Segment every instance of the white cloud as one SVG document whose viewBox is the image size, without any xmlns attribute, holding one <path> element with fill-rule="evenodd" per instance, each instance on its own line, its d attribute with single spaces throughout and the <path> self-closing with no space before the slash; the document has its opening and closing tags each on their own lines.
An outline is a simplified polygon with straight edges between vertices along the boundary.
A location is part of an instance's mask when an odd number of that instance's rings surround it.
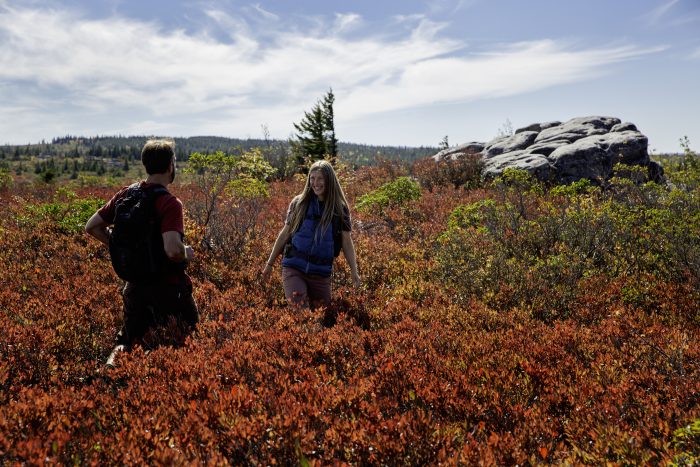
<svg viewBox="0 0 700 467">
<path fill-rule="evenodd" d="M 160 131 L 174 135 L 200 134 L 259 135 L 261 122 L 268 124 L 275 137 L 285 137 L 302 113 L 331 86 L 337 95 L 337 120 L 359 119 L 369 114 L 446 102 L 516 94 L 593 77 L 614 63 L 657 51 L 626 47 L 575 50 L 551 40 L 515 44 L 480 54 L 467 54 L 464 43 L 440 35 L 446 25 L 418 16 L 399 18 L 412 24 L 410 32 L 399 35 L 337 35 L 362 26 L 362 18 L 355 14 L 338 15 L 310 33 L 291 24 L 283 30 L 275 15 L 253 4 L 269 26 L 264 38 L 241 17 L 219 9 L 204 12 L 230 40 L 218 41 L 210 30 L 196 34 L 165 29 L 156 23 L 117 17 L 95 20 L 62 10 L 0 8 L 0 85 L 0 99 L 5 103 L 0 110 L 0 121 L 12 123 L 7 108 L 39 106 L 43 112 L 32 116 L 37 127 L 43 124 L 57 135 L 82 129 L 87 133 Z M 67 131 L 55 130 L 63 123 Z"/>
</svg>

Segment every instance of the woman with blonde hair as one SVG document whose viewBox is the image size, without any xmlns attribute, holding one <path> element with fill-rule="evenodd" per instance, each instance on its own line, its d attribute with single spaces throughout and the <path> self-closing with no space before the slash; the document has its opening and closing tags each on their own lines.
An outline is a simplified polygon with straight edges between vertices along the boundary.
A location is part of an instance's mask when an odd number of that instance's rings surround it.
<svg viewBox="0 0 700 467">
<path fill-rule="evenodd" d="M 333 261 L 341 249 L 351 269 L 353 283 L 356 288 L 360 283 L 354 246 L 351 236 L 351 224 L 348 203 L 331 164 L 323 159 L 314 163 L 310 168 L 303 192 L 292 199 L 288 209 L 284 226 L 278 235 L 268 260 L 262 272 L 264 280 L 268 278 L 275 260 L 283 251 L 282 274 L 285 296 L 290 303 L 314 308 L 319 305 L 328 306 L 331 300 L 331 277 Z"/>
</svg>

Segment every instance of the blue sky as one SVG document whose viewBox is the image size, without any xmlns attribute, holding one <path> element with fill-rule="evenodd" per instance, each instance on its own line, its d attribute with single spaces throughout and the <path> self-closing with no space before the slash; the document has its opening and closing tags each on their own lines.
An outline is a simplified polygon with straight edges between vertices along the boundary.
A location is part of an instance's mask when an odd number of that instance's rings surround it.
<svg viewBox="0 0 700 467">
<path fill-rule="evenodd" d="M 492 139 L 509 121 L 514 129 L 531 123 L 591 115 L 611 115 L 636 124 L 649 138 L 650 151 L 680 152 L 679 139 L 687 134 L 694 149 L 700 147 L 700 0 L 400 0 L 192 1 L 82 0 L 0 0 L 0 143 L 23 144 L 65 135 L 133 135 L 262 137 L 264 124 L 275 138 L 289 138 L 295 122 L 332 86 L 336 97 L 336 132 L 341 141 L 391 145 L 437 145 L 446 134 L 451 144 Z"/>
</svg>

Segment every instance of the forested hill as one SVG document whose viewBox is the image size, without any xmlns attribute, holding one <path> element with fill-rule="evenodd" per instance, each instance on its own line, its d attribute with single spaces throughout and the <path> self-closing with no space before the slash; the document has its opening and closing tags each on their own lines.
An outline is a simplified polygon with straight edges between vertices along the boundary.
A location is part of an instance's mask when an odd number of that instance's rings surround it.
<svg viewBox="0 0 700 467">
<path fill-rule="evenodd" d="M 104 136 L 90 137 L 67 136 L 55 138 L 50 142 L 43 141 L 37 144 L 0 146 L 0 159 L 20 159 L 24 156 L 54 156 L 77 157 L 85 156 L 98 158 L 133 159 L 140 157 L 140 150 L 148 136 Z M 195 136 L 184 138 L 175 138 L 178 158 L 185 161 L 192 152 L 209 153 L 217 151 L 231 152 L 250 149 L 254 147 L 266 147 L 274 154 L 278 155 L 287 151 L 289 144 L 285 140 L 243 139 L 210 136 Z M 347 163 L 355 165 L 370 165 L 382 159 L 413 161 L 434 154 L 438 149 L 431 147 L 378 146 L 340 142 L 338 145 L 340 158 Z"/>
</svg>

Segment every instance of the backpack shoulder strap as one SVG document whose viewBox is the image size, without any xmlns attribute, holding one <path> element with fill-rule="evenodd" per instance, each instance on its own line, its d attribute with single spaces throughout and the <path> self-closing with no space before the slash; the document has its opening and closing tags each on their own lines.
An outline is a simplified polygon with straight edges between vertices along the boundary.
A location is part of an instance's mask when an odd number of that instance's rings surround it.
<svg viewBox="0 0 700 467">
<path fill-rule="evenodd" d="M 150 209 L 155 211 L 155 207 L 156 201 L 159 197 L 170 193 L 166 188 L 161 185 L 157 185 L 144 188 L 138 187 L 144 194 L 146 199 L 147 204 L 150 205 Z"/>
<path fill-rule="evenodd" d="M 148 196 L 155 198 L 156 198 L 162 195 L 169 194 L 169 192 L 166 188 L 161 185 L 154 185 L 156 186 L 151 186 L 144 189 Z"/>
<path fill-rule="evenodd" d="M 127 196 L 134 193 L 136 191 L 137 191 L 141 190 L 139 182 L 137 182 L 128 186 L 124 192 L 124 196 Z"/>
</svg>

